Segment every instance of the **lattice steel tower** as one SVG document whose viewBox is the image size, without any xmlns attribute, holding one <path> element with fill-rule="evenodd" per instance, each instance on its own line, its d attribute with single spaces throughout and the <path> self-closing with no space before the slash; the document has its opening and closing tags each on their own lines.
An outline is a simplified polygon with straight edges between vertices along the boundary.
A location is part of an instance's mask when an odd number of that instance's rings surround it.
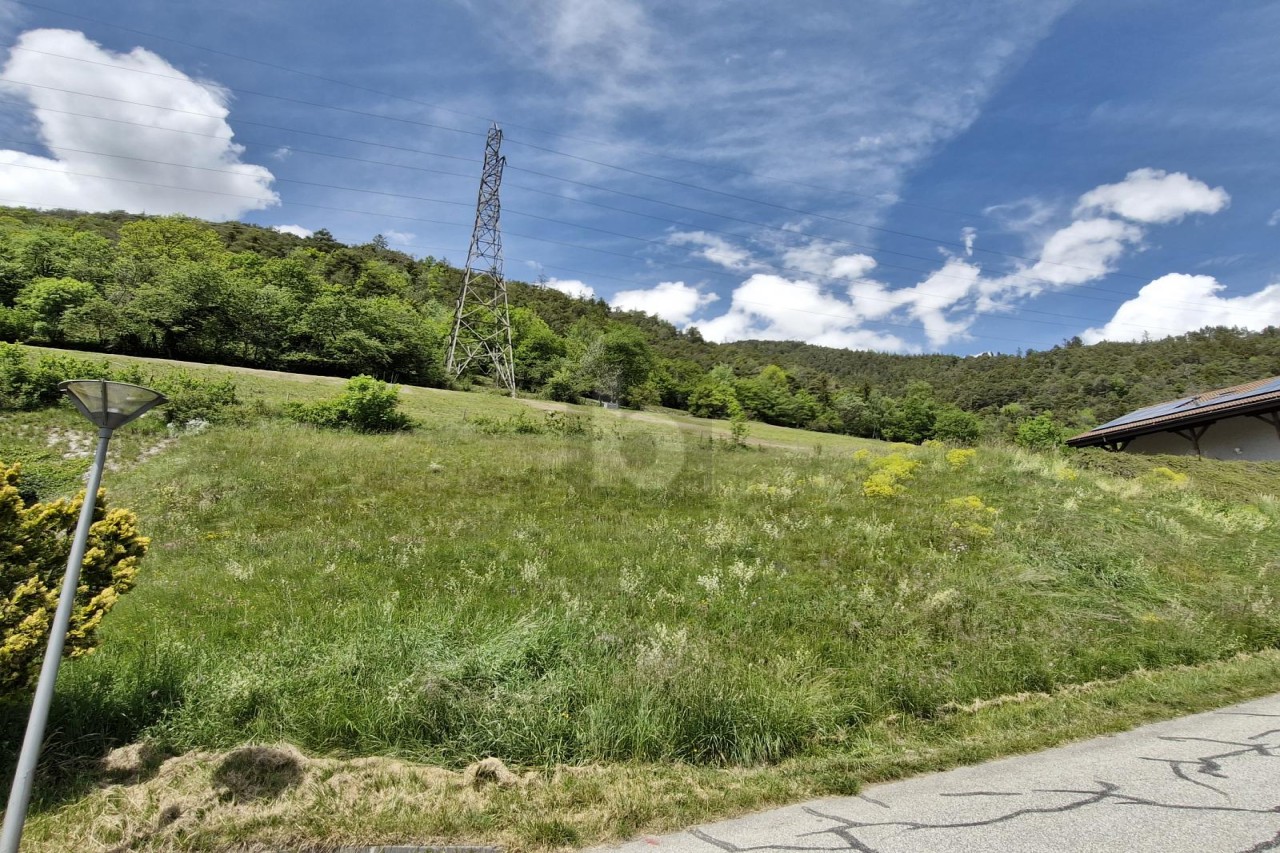
<svg viewBox="0 0 1280 853">
<path fill-rule="evenodd" d="M 488 131 L 483 169 L 478 196 L 474 226 L 466 263 L 462 288 L 457 300 L 454 323 L 449 342 L 446 370 L 457 377 L 478 359 L 492 361 L 496 381 L 516 396 L 511 329 L 506 286 L 503 271 L 499 191 L 505 160 L 500 154 L 502 131 L 495 123 Z"/>
</svg>

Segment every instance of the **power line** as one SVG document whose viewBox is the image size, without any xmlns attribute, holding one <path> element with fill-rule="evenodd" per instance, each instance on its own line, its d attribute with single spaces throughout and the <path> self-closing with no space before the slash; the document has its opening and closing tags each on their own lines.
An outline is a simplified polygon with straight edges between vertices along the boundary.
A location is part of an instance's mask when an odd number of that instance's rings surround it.
<svg viewBox="0 0 1280 853">
<path fill-rule="evenodd" d="M 206 193 L 243 198 L 272 203 L 278 199 L 186 187 L 179 187 L 116 177 L 48 168 L 27 164 L 10 163 L 5 165 L 84 177 L 138 184 L 176 190 Z M 507 209 L 509 214 L 569 227 L 592 231 L 610 236 L 666 247 L 667 242 L 623 233 L 511 209 Z M 347 192 L 356 192 L 396 198 L 465 207 L 471 206 L 457 201 L 336 185 L 302 181 L 291 181 L 300 184 Z M 189 168 L 218 173 L 244 176 L 248 173 L 174 163 L 75 149 L 52 147 L 56 150 L 63 150 L 179 168 Z M 1030 313 L 1088 323 L 1093 319 L 1033 309 L 1023 309 L 1023 313 Z M 682 267 L 703 273 L 728 278 L 736 278 L 733 274 L 707 268 L 669 263 L 665 266 Z M 899 299 L 864 295 L 862 299 L 910 308 L 911 304 Z M 1021 322 L 1060 327 L 1076 327 L 1076 322 L 1053 322 L 1022 317 Z M 780 266 L 760 265 L 763 269 L 809 276 L 813 274 L 805 270 Z M 822 288 L 787 280 L 787 286 L 809 290 L 824 295 Z M 969 313 L 981 316 L 1008 316 L 1001 313 L 972 308 Z M 938 310 L 949 310 L 955 303 L 917 307 Z M 844 284 L 846 280 L 835 277 L 817 275 L 813 277 Z M 915 291 L 919 296 L 947 298 L 941 294 L 924 291 Z M 965 278 L 938 272 L 933 277 Z M 1162 327 L 1123 323 L 1137 327 L 1157 329 Z M 544 238 L 527 237 L 536 241 Z"/>
<path fill-rule="evenodd" d="M 869 251 L 927 261 L 936 259 L 893 250 L 871 246 L 843 239 L 818 236 L 761 222 L 644 196 L 516 166 L 510 166 L 509 169 L 545 178 L 669 207 L 767 229 L 791 236 L 800 236 Z M 470 162 L 479 162 L 471 158 L 345 137 L 243 120 L 238 123 L 255 125 L 278 130 L 312 135 L 342 141 Z M 723 230 L 665 218 L 554 193 L 527 186 L 508 183 L 514 188 L 547 195 L 567 201 L 589 205 L 624 213 L 651 218 L 670 223 L 737 237 L 746 236 Z M 42 107 L 40 109 L 62 114 L 118 123 L 158 130 L 183 133 L 218 139 L 227 139 L 215 134 L 204 134 L 183 129 L 159 127 L 142 123 Z M 428 172 L 445 175 L 470 178 L 470 176 L 402 164 L 390 163 L 302 149 L 290 148 L 302 153 Z M 1005 277 L 1053 286 L 1053 282 L 1016 273 L 1007 273 Z M 879 262 L 879 266 L 921 273 L 930 272 L 910 267 Z M 94 98 L 104 98 L 105 96 L 63 89 L 52 90 Z M 140 106 L 165 110 L 174 109 L 168 107 L 131 101 L 124 102 Z M 1080 285 L 1128 298 L 1130 294 L 1087 285 Z M 18 81 L 10 81 L 40 88 L 54 88 Z M 835 258 L 834 254 L 820 249 L 821 254 Z M 218 118 L 213 114 L 193 113 L 205 117 Z M 252 144 L 268 145 L 265 143 L 243 140 Z M 105 98 L 116 102 L 122 99 Z M 289 179 L 277 178 L 283 182 Z"/>
<path fill-rule="evenodd" d="M 897 236 L 961 248 L 1033 263 L 1047 263 L 1100 276 L 1110 274 L 1134 278 L 1141 278 L 1116 272 L 1051 261 L 979 247 L 972 247 L 962 242 L 901 231 L 762 200 L 585 157 L 511 138 L 510 142 L 541 152 L 576 160 L 597 166 L 739 201 Z M 236 88 L 226 87 L 231 91 L 362 116 L 476 136 L 483 135 L 477 132 L 421 121 Z M 67 55 L 21 48 L 74 61 L 110 67 L 123 71 L 161 77 L 200 85 L 186 76 L 166 75 L 155 72 L 109 64 Z M 160 106 L 130 102 L 141 106 L 168 109 Z M 24 85 L 38 85 L 23 81 L 9 80 Z M 73 93 L 94 97 L 106 97 L 85 93 Z"/>
<path fill-rule="evenodd" d="M 681 209 L 705 215 L 718 217 L 781 232 L 790 235 L 799 235 L 814 240 L 820 240 L 830 243 L 838 243 L 875 252 L 879 254 L 892 254 L 919 260 L 932 261 L 932 258 L 887 249 L 872 247 L 837 238 L 826 238 L 737 217 L 699 209 L 599 186 L 536 171 L 511 167 L 527 173 L 550 179 L 573 184 L 667 206 L 677 209 Z M 317 134 L 297 129 L 246 121 L 247 124 L 254 124 L 287 132 L 294 132 L 374 146 L 469 162 L 477 162 L 472 159 L 458 156 L 399 146 L 392 146 L 380 143 L 326 134 Z M 89 97 L 121 102 L 157 109 L 174 111 L 213 118 L 223 118 L 212 114 L 198 113 L 163 106 L 112 98 L 89 93 L 60 89 L 18 81 L 9 81 L 16 83 Z M 688 224 L 647 214 L 609 206 L 583 199 L 577 199 L 519 185 L 511 185 L 515 187 L 577 203 L 581 203 L 613 210 L 624 213 L 656 219 L 683 226 Z M 76 115 L 92 119 L 122 123 L 172 132 L 196 133 L 192 131 L 160 127 L 115 119 L 60 110 L 50 110 L 57 113 Z M 335 157 L 403 168 L 418 169 L 456 177 L 470 177 L 462 175 L 400 164 L 383 163 L 382 161 L 369 161 L 358 158 L 347 158 L 342 155 L 327 154 L 319 152 L 310 152 L 322 156 Z M 1061 286 L 1057 283 L 1046 279 L 1040 279 L 1020 273 L 1005 273 L 1001 277 L 1045 285 L 1050 289 Z M 1132 298 L 1132 294 L 1082 282 L 1071 286 L 1078 289 L 1095 290 L 1102 293 L 1112 293 L 1126 300 Z M 955 278 L 938 272 L 889 263 L 878 262 L 879 266 L 940 277 Z M 704 226 L 691 226 L 702 230 L 725 234 L 741 238 L 746 236 Z M 1109 303 L 1115 301 L 1101 297 L 1093 297 L 1075 292 L 1070 295 L 1079 298 L 1088 298 Z M 1193 307 L 1204 307 L 1204 303 L 1195 303 L 1178 301 L 1174 304 L 1181 304 Z M 219 139 L 227 138 L 211 134 L 194 134 Z M 821 254 L 830 257 L 837 256 L 820 249 Z M 614 233 L 629 239 L 645 239 Z M 805 270 L 793 270 L 806 275 L 813 275 Z M 656 243 L 660 241 L 647 240 L 647 242 Z M 287 181 L 291 179 L 280 178 L 281 181 Z M 574 226 L 588 228 L 591 226 Z M 306 149 L 298 149 L 304 153 Z M 102 155 L 106 156 L 120 156 L 118 155 Z"/>
<path fill-rule="evenodd" d="M 470 208 L 468 204 L 451 200 L 290 179 L 278 179 L 287 182 L 340 191 L 361 193 Z M 589 226 L 516 210 L 508 208 L 508 213 L 554 224 L 598 232 L 610 236 L 667 247 L 667 242 Z M 245 176 L 251 173 L 139 158 L 49 145 L 52 149 L 172 167 L 194 169 L 222 174 Z M 763 269 L 779 272 L 813 276 L 831 282 L 843 283 L 843 279 L 831 276 L 817 275 L 801 269 L 770 265 L 758 265 Z M 1081 322 L 1092 322 L 1091 318 L 1023 308 L 1023 312 Z M 63 170 L 43 169 L 61 173 L 107 180 L 123 180 L 109 176 Z M 863 295 L 863 299 L 888 303 L 897 306 L 907 306 L 902 300 Z M 787 286 L 822 293 L 822 288 L 795 281 L 786 281 Z M 1051 323 L 1023 318 L 1027 322 L 1074 327 L 1075 323 Z M 916 290 L 916 295 L 947 298 L 941 294 Z M 987 316 L 1004 316 L 996 313 L 974 309 L 972 313 Z M 691 268 L 727 277 L 734 277 L 729 274 L 702 268 Z M 194 188 L 168 187 L 172 189 L 202 192 L 219 192 Z M 8 164 L 22 168 L 44 169 L 33 164 Z M 963 278 L 942 273 L 933 273 L 938 277 Z M 0 139 L 0 142 L 14 144 L 12 140 Z M 262 197 L 244 196 L 265 201 Z M 946 305 L 933 308 L 950 308 Z"/>
<path fill-rule="evenodd" d="M 466 227 L 464 224 L 345 208 L 297 203 L 290 203 L 299 206 L 381 217 L 386 217 L 454 227 Z M 184 190 L 258 200 L 266 200 L 258 197 L 190 188 L 184 188 L 127 179 L 93 175 L 83 175 L 87 177 L 103 179 L 170 189 Z M 535 241 L 565 246 L 580 250 L 589 251 L 629 258 L 634 256 L 592 247 L 507 231 L 511 235 Z M 891 326 L 919 332 L 915 325 L 887 320 L 870 320 L 864 318 L 787 308 L 820 316 L 827 316 L 863 323 L 871 322 L 879 326 Z M 988 340 L 1017 343 L 1021 346 L 1026 342 L 996 336 L 965 333 L 971 339 Z M 677 264 L 667 264 L 667 266 L 688 268 L 723 277 L 728 275 L 720 271 Z M 67 174 L 61 170 L 53 170 L 30 166 L 22 166 L 45 171 L 56 171 Z M 767 305 L 744 300 L 739 300 L 751 304 Z M 13 166 L 19 164 L 0 164 L 4 166 Z M 766 305 L 772 309 L 780 306 Z M 1066 324 L 1051 324 L 1061 326 Z"/>
<path fill-rule="evenodd" d="M 648 156 L 703 168 L 710 168 L 754 178 L 788 184 L 822 192 L 834 192 L 831 188 L 706 161 L 678 157 L 631 143 L 594 139 L 507 121 L 503 122 L 494 117 L 472 113 L 336 78 L 236 54 L 158 34 L 126 27 L 117 23 L 93 18 L 25 0 L 12 0 L 18 4 L 156 39 L 313 79 L 470 118 L 501 123 L 507 126 L 555 137 L 595 145 L 636 150 Z M 990 218 L 989 214 L 960 211 L 847 190 L 834 190 L 839 194 L 947 213 L 952 215 Z"/>
<path fill-rule="evenodd" d="M 237 123 L 321 138 L 471 163 L 481 163 L 475 158 L 450 154 L 350 137 L 305 130 L 241 119 L 237 119 Z M 231 142 L 232 137 L 179 128 L 165 127 L 143 122 L 136 122 L 104 116 L 100 116 L 41 106 L 39 111 L 128 125 L 153 130 L 184 134 Z M 343 159 L 357 159 L 335 154 L 298 149 L 293 146 L 283 146 L 291 151 Z M 103 96 L 69 90 L 54 89 L 66 93 L 96 98 Z M 0 103 L 26 107 L 27 103 L 0 98 Z M 131 104 L 167 110 L 172 108 L 127 101 L 122 102 Z M 277 144 L 251 140 L 241 140 L 245 143 L 281 147 Z M 198 113 L 194 115 L 211 118 L 219 117 L 211 114 Z M 386 165 L 401 165 L 375 161 L 361 161 Z M 52 88 L 29 83 L 21 84 L 40 88 Z"/>
<path fill-rule="evenodd" d="M 743 299 L 735 297 L 736 302 L 764 307 L 774 310 L 781 310 L 850 321 L 859 324 L 859 328 L 874 331 L 870 326 L 899 328 L 918 333 L 921 329 L 918 325 L 887 320 L 832 313 Z M 452 222 L 347 208 L 290 201 L 289 205 L 378 217 L 382 217 L 462 228 L 467 226 L 463 223 Z M 631 259 L 633 255 L 516 232 L 504 229 L 507 234 L 528 240 Z M 965 329 L 964 334 L 965 340 L 981 340 L 1015 344 L 1021 348 L 1030 348 L 1030 341 L 986 334 L 977 334 Z M 545 268 L 633 283 L 633 280 L 565 267 L 558 264 L 547 264 L 535 259 L 512 259 L 537 263 Z M 724 278 L 736 277 L 723 271 L 680 264 L 664 264 L 664 266 L 694 270 Z M 201 192 L 213 192 L 102 176 L 88 175 L 106 180 L 116 180 L 165 188 Z M 1069 325 L 1025 319 L 1021 321 L 1061 327 Z M 29 201 L 7 198 L 3 200 L 16 204 L 31 205 Z M 403 248 L 447 249 L 449 247 L 431 247 L 404 245 Z M 217 194 L 261 200 L 257 197 L 223 193 Z M 1168 330 L 1176 335 L 1186 330 Z M 793 282 L 786 282 L 790 286 L 804 286 Z M 988 312 L 971 312 L 986 316 Z M 868 296 L 873 301 L 897 301 L 891 300 L 878 300 Z M 538 286 L 535 282 L 528 285 Z"/>
<path fill-rule="evenodd" d="M 798 234 L 813 240 L 821 240 L 831 243 L 836 243 L 879 253 L 896 255 L 919 260 L 930 261 L 935 259 L 884 248 L 869 246 L 838 238 L 831 238 L 823 237 L 742 218 L 700 209 L 647 197 L 549 174 L 517 167 L 511 167 L 520 171 L 550 179 L 578 185 L 602 191 L 616 194 L 670 207 L 739 222 L 788 234 Z M 214 114 L 200 113 L 163 106 L 120 99 L 72 90 L 68 90 L 20 81 L 12 80 L 8 82 L 83 96 L 131 104 L 151 108 L 171 111 L 211 118 L 225 118 Z M 398 146 L 388 146 L 378 143 L 324 134 L 312 134 L 324 137 L 401 150 L 412 151 L 429 155 L 476 162 L 470 159 L 416 149 L 403 148 Z M 1003 277 L 1047 285 L 1049 288 L 1060 287 L 1059 283 L 1044 279 L 1040 279 L 1020 273 L 1004 273 Z M 1086 288 L 1106 293 L 1111 293 L 1127 298 L 1131 298 L 1131 294 L 1121 291 L 1116 291 L 1096 285 L 1091 285 L 1083 282 L 1071 286 Z M 1109 274 L 1141 280 L 1140 277 L 1107 270 L 1098 271 L 1062 264 L 1067 267 L 1077 269 L 1101 276 Z M 242 123 L 253 124 L 289 132 L 308 134 L 312 132 L 289 128 L 246 121 Z M 882 266 L 917 272 L 928 272 L 922 270 L 885 263 L 881 263 Z M 598 203 L 561 196 L 556 196 L 564 199 L 608 208 Z M 63 114 L 84 115 L 60 110 L 52 110 Z M 94 116 L 83 117 L 113 121 L 117 120 Z M 647 216 L 649 215 L 630 211 L 621 211 L 636 215 Z M 701 230 L 716 231 L 717 229 L 703 227 Z M 542 192 L 536 189 L 521 187 L 536 192 Z M 156 128 L 164 130 L 171 130 L 168 128 Z M 732 232 L 722 232 L 718 233 L 732 234 Z M 1183 303 L 1182 304 L 1195 305 L 1195 303 Z M 320 155 L 324 156 L 339 156 L 337 155 Z M 664 220 L 674 223 L 674 220 Z M 213 136 L 211 138 L 225 138 Z M 1045 262 L 1053 264 L 1057 262 Z M 676 223 L 682 225 L 686 223 Z M 956 243 L 954 245 L 964 245 Z"/>
</svg>

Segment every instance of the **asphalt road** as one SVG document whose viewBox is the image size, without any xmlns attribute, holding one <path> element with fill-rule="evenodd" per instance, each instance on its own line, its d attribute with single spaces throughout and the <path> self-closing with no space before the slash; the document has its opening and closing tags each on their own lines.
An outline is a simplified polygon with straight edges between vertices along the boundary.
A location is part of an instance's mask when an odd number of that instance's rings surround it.
<svg viewBox="0 0 1280 853">
<path fill-rule="evenodd" d="M 645 838 L 607 849 L 627 853 L 742 853 L 749 851 L 856 851 L 866 853 L 1021 853 L 1025 851 L 1255 853 L 1280 849 L 1280 699 L 1280 695 L 1036 753 L 869 787 L 856 797 L 822 799 L 705 826 L 668 836 Z"/>
</svg>

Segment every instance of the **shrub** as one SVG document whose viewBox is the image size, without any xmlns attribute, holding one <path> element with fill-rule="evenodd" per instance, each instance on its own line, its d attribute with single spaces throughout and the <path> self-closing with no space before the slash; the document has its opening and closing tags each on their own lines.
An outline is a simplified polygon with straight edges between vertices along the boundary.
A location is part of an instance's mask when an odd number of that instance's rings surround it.
<svg viewBox="0 0 1280 853">
<path fill-rule="evenodd" d="M 731 407 L 730 422 L 730 428 L 732 441 L 735 446 L 746 447 L 746 437 L 748 433 L 748 423 L 747 418 L 739 406 Z"/>
<path fill-rule="evenodd" d="M 182 369 L 173 372 L 154 376 L 139 383 L 147 385 L 164 394 L 169 399 L 161 411 L 167 423 L 180 425 L 200 420 L 210 423 L 239 421 L 243 413 L 235 382 L 229 378 L 217 380 L 198 377 Z"/>
<path fill-rule="evenodd" d="M 481 415 L 471 417 L 465 420 L 479 432 L 486 435 L 518 434 L 527 435 L 535 435 L 545 433 L 547 427 L 537 422 L 526 411 L 521 411 L 506 418 L 499 418 Z"/>
<path fill-rule="evenodd" d="M 957 443 L 971 443 L 979 438 L 981 433 L 981 423 L 975 415 L 956 408 L 946 408 L 939 413 L 935 421 L 934 436 L 941 441 Z"/>
<path fill-rule="evenodd" d="M 57 385 L 67 379 L 106 379 L 145 385 L 165 394 L 169 401 L 159 410 L 167 422 L 181 424 L 196 420 L 218 422 L 238 420 L 242 414 L 236 385 L 230 377 L 218 380 L 202 378 L 181 370 L 155 374 L 147 373 L 134 366 L 113 371 L 105 360 L 96 362 L 70 356 L 47 354 L 32 358 L 24 346 L 0 343 L 0 410 L 31 411 L 56 405 L 63 397 Z"/>
<path fill-rule="evenodd" d="M 362 374 L 349 380 L 342 394 L 337 397 L 312 404 L 292 404 L 285 407 L 285 414 L 294 420 L 325 428 L 345 428 L 367 433 L 378 433 L 404 430 L 411 426 L 412 420 L 399 410 L 399 388 Z"/>
<path fill-rule="evenodd" d="M 20 309 L 0 305 L 0 341 L 15 341 L 24 339 L 32 333 L 34 323 L 34 319 L 30 313 Z"/>
<path fill-rule="evenodd" d="M 968 466 L 976 456 L 976 451 L 972 449 L 954 449 L 947 452 L 946 459 L 951 466 L 953 470 L 960 470 Z"/>
<path fill-rule="evenodd" d="M 539 435 L 546 434 L 569 437 L 599 438 L 599 431 L 589 416 L 575 413 L 553 411 L 547 412 L 542 422 L 537 421 L 525 410 L 504 418 L 499 418 L 481 415 L 469 417 L 465 422 L 481 433 L 487 435 L 503 435 L 507 434 L 530 435 Z"/>
<path fill-rule="evenodd" d="M 550 400 L 569 403 L 576 403 L 585 391 L 583 384 L 577 376 L 572 368 L 566 366 L 560 368 L 553 373 L 542 390 Z"/>
<path fill-rule="evenodd" d="M 26 689 L 34 679 L 46 643 L 83 498 L 27 505 L 19 494 L 19 466 L 0 466 L 0 596 L 0 696 Z M 97 645 L 96 630 L 119 596 L 131 589 L 149 540 L 137 533 L 136 516 L 126 509 L 108 509 L 101 493 L 97 502 L 64 653 L 73 658 L 90 653 Z"/>
<path fill-rule="evenodd" d="M 1066 439 L 1066 430 L 1054 421 L 1050 415 L 1042 414 L 1036 417 L 1021 422 L 1017 428 L 1014 441 L 1020 446 L 1030 449 L 1050 449 L 1060 446 Z"/>
<path fill-rule="evenodd" d="M 544 429 L 550 434 L 568 437 L 579 437 L 594 438 L 598 437 L 598 431 L 590 417 L 582 414 L 551 411 L 546 413 Z"/>
<path fill-rule="evenodd" d="M 29 411 L 56 405 L 62 396 L 57 385 L 64 380 L 74 378 L 110 378 L 110 369 L 105 361 L 97 362 L 60 355 L 43 355 L 35 359 L 28 357 L 27 349 L 21 345 L 0 343 L 0 410 Z"/>
</svg>

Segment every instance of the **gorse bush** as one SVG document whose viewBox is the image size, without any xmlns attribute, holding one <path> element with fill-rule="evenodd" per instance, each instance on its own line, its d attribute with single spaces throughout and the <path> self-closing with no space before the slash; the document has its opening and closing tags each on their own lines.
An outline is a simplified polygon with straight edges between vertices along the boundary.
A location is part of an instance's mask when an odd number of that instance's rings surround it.
<svg viewBox="0 0 1280 853">
<path fill-rule="evenodd" d="M 19 466 L 0 466 L 0 620 L 0 696 L 27 688 L 36 674 L 46 643 L 83 498 L 27 505 L 19 494 Z M 90 653 L 97 644 L 96 632 L 107 612 L 113 607 L 119 596 L 132 588 L 149 540 L 138 533 L 136 515 L 125 509 L 108 509 L 101 494 L 97 500 L 64 654 L 74 658 Z"/>
<path fill-rule="evenodd" d="M 342 394 L 337 397 L 311 404 L 292 404 L 285 407 L 285 414 L 293 420 L 324 428 L 349 429 L 366 433 L 383 433 L 408 429 L 412 424 L 411 419 L 399 410 L 399 388 L 365 375 L 349 379 Z"/>
</svg>

